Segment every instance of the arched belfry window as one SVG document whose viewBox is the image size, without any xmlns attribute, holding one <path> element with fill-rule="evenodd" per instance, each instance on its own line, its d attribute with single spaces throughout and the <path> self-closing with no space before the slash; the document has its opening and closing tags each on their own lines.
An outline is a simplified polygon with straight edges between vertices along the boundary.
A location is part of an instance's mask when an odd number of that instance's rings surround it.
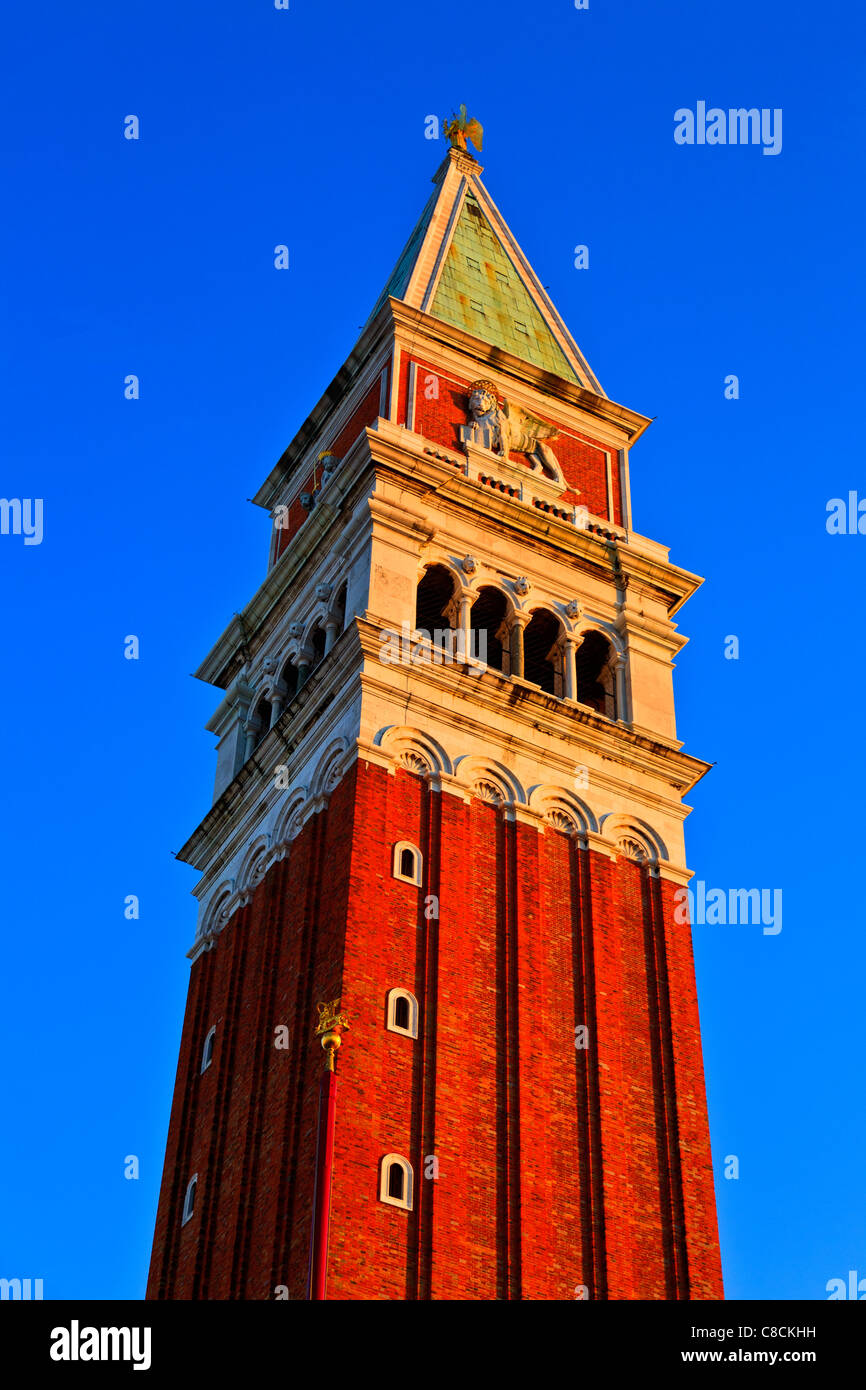
<svg viewBox="0 0 866 1390">
<path fill-rule="evenodd" d="M 194 1214 L 196 1193 L 198 1179 L 196 1174 L 191 1179 L 186 1190 L 183 1207 L 182 1224 L 186 1224 Z"/>
<path fill-rule="evenodd" d="M 292 701 L 297 693 L 298 689 L 299 670 L 297 665 L 290 658 L 286 663 L 283 669 L 281 678 L 285 688 L 284 707 Z"/>
<path fill-rule="evenodd" d="M 472 654 L 486 663 L 489 668 L 507 674 L 506 655 L 504 646 L 507 636 L 507 623 L 508 605 L 504 592 L 491 586 L 482 586 L 470 611 L 470 640 Z"/>
<path fill-rule="evenodd" d="M 202 1074 L 211 1064 L 213 1057 L 216 1029 L 216 1025 L 213 1025 L 206 1036 L 203 1048 L 200 1070 Z"/>
<path fill-rule="evenodd" d="M 613 652 L 612 643 L 598 630 L 589 630 L 575 653 L 576 700 L 590 707 L 612 719 L 616 719 L 615 683 L 611 663 Z"/>
<path fill-rule="evenodd" d="M 394 988 L 388 993 L 387 1010 L 387 1027 L 389 1031 L 395 1032 L 414 1039 L 418 1037 L 418 1005 L 416 997 L 407 990 L 400 988 Z"/>
<path fill-rule="evenodd" d="M 392 870 L 394 878 L 420 886 L 422 881 L 423 858 L 419 849 L 409 842 L 400 841 L 394 846 Z"/>
<path fill-rule="evenodd" d="M 424 632 L 433 641 L 435 631 L 443 631 L 452 629 L 454 625 L 452 603 L 455 590 L 455 576 L 444 566 L 439 563 L 428 566 L 418 585 L 416 599 L 415 628 Z"/>
<path fill-rule="evenodd" d="M 397 1154 L 388 1154 L 381 1160 L 379 1196 L 381 1202 L 409 1211 L 413 1209 L 413 1170 L 407 1159 Z"/>
<path fill-rule="evenodd" d="M 254 733 L 254 748 L 259 746 L 271 728 L 272 708 L 271 702 L 263 696 L 256 705 L 255 717 L 258 721 L 258 727 Z"/>
<path fill-rule="evenodd" d="M 338 627 L 338 635 L 344 630 L 346 621 L 347 586 L 347 582 L 344 581 L 338 592 L 337 596 L 334 602 L 332 611 Z"/>
<path fill-rule="evenodd" d="M 310 667 L 311 671 L 315 669 L 323 659 L 325 654 L 326 640 L 326 634 L 325 629 L 321 626 L 317 626 L 314 630 L 311 636 L 311 660 Z"/>
<path fill-rule="evenodd" d="M 558 645 L 562 630 L 559 620 L 547 609 L 536 609 L 525 629 L 523 638 L 524 652 L 524 679 L 540 687 L 546 694 L 562 697 L 562 667 L 561 650 Z"/>
</svg>

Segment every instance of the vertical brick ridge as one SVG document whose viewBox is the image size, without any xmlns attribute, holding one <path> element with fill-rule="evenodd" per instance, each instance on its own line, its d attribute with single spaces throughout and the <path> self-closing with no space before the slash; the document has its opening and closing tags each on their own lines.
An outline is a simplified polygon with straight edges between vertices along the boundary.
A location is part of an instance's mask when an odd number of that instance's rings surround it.
<svg viewBox="0 0 866 1390">
<path fill-rule="evenodd" d="M 691 930 L 689 923 L 678 920 L 679 890 L 669 881 L 659 880 L 658 889 L 668 980 L 668 1000 L 671 1019 L 671 1056 L 676 1081 L 677 1113 L 685 1239 L 688 1256 L 689 1298 L 694 1299 L 724 1299 L 700 1031 Z"/>
<path fill-rule="evenodd" d="M 193 963 L 176 1079 L 158 1213 L 157 1226 L 163 1233 L 164 1243 L 160 1249 L 154 1241 L 154 1262 L 158 1261 L 158 1274 L 152 1264 L 146 1297 L 164 1299 L 172 1297 L 178 1257 L 183 1197 L 191 1174 L 187 1171 L 192 1144 L 198 1073 L 195 1063 L 195 1050 L 209 1006 L 215 951 L 207 950 Z M 170 1159 L 172 1137 L 175 1145 L 172 1165 Z"/>
<path fill-rule="evenodd" d="M 189 1043 L 183 1113 L 178 1144 L 178 1164 L 171 1198 L 169 1235 L 171 1242 L 171 1250 L 167 1273 L 168 1297 L 175 1297 L 182 1236 L 182 1207 L 188 1183 L 193 1174 L 191 1163 L 196 1136 L 196 1120 L 199 1103 L 200 1053 L 204 1025 L 208 1018 L 209 1002 L 213 977 L 219 965 L 218 944 L 198 959 L 206 965 L 206 976 Z"/>
<path fill-rule="evenodd" d="M 235 1058 L 242 991 L 247 959 L 246 934 L 250 907 L 242 907 L 235 914 L 230 926 L 223 931 L 222 938 L 227 944 L 230 957 L 224 1039 L 219 1055 L 214 1121 L 201 1183 L 203 1190 L 199 1236 L 192 1281 L 191 1297 L 196 1299 L 208 1296 L 214 1245 L 217 1238 L 217 1218 L 220 1194 L 217 1184 L 222 1173 L 228 1120 L 235 1068 Z"/>
<path fill-rule="evenodd" d="M 325 813 L 320 811 L 308 823 L 311 838 L 302 913 L 302 939 L 292 1036 L 297 1058 L 291 1097 L 286 1150 L 285 1181 L 280 1194 L 279 1210 L 283 1224 L 279 1231 L 272 1283 L 291 1283 L 297 1290 L 306 1285 L 306 1270 L 300 1267 L 300 1252 L 306 1249 L 305 1243 L 300 1243 L 298 1258 L 293 1262 L 292 1237 L 297 1231 L 302 1213 L 298 1190 L 302 1117 L 307 1088 L 306 1083 L 312 1060 L 313 961 L 314 957 L 316 910 L 320 891 L 322 824 Z M 285 1277 L 279 1278 L 279 1269 L 284 1271 Z M 310 1205 L 313 1191 L 310 1186 Z M 311 1217 L 311 1211 L 302 1214 Z M 307 1175 L 311 1182 L 314 1174 Z"/>
<path fill-rule="evenodd" d="M 358 806 L 356 764 L 329 797 L 328 805 L 319 813 L 312 872 L 312 916 L 311 955 L 306 984 L 305 1026 L 307 1087 L 303 1099 L 311 1143 L 301 1159 L 305 1167 L 299 1182 L 300 1194 L 309 1193 L 309 1201 L 292 1204 L 296 1213 L 302 1210 L 309 1229 L 309 1253 L 312 1249 L 316 1170 L 317 1166 L 321 1080 L 326 1058 L 314 1030 L 317 1023 L 316 1002 L 341 998 L 353 1024 L 347 1038 L 349 1052 L 356 1038 L 363 1048 L 364 1020 L 353 1008 L 345 976 L 345 960 L 353 843 Z M 334 1298 L 335 1222 L 339 1156 L 354 1098 L 345 1050 L 337 1064 L 339 1091 L 335 1116 L 335 1152 L 330 1176 L 331 1186 L 330 1235 L 326 1260 L 325 1298 Z M 334 837 L 338 834 L 345 804 L 350 814 L 348 842 L 340 851 L 340 865 L 332 863 Z"/>
<path fill-rule="evenodd" d="M 664 916 L 660 880 L 647 870 L 645 879 L 651 922 L 655 964 L 654 973 L 657 993 L 662 1061 L 671 1209 L 671 1238 L 675 1277 L 674 1298 L 688 1300 L 690 1285 L 683 1194 L 682 1167 L 682 1152 L 679 1128 L 677 1090 L 673 1051 L 673 1030 L 668 963 L 664 932 Z"/>
<path fill-rule="evenodd" d="M 506 1098 L 504 1131 L 505 1219 L 507 1262 L 506 1299 L 521 1300 L 521 1193 L 520 1170 L 520 1112 L 518 954 L 519 921 L 517 825 L 500 814 L 498 830 L 502 850 L 503 876 L 503 976 L 505 1080 Z"/>
<path fill-rule="evenodd" d="M 629 870 L 639 878 L 644 931 L 644 946 L 647 996 L 650 1026 L 649 1037 L 653 1083 L 656 1141 L 658 1160 L 658 1188 L 666 1296 L 671 1299 L 683 1298 L 684 1254 L 681 1241 L 677 1236 L 677 1216 L 674 1192 L 675 1144 L 675 1100 L 666 1044 L 666 1030 L 669 1026 L 661 976 L 663 965 L 659 953 L 651 879 L 646 865 Z"/>
<path fill-rule="evenodd" d="M 304 961 L 309 948 L 310 916 L 303 908 L 308 893 L 309 859 L 306 852 L 309 833 L 305 834 L 292 843 L 283 862 L 287 880 L 291 880 L 299 909 L 300 925 L 295 927 L 294 936 L 301 935 L 297 958 L 293 1004 L 291 1011 L 291 1055 L 293 1060 L 285 1095 L 280 1095 L 278 1083 L 277 1113 L 282 1119 L 276 1153 L 279 1175 L 273 1222 L 272 1258 L 268 1286 L 289 1285 L 291 1210 L 297 1160 L 295 1137 L 302 1092 L 301 1061 L 304 1042 L 300 1029 L 300 1000 Z M 284 922 L 281 934 L 278 973 L 289 972 L 295 956 L 295 943 L 289 932 L 293 923 Z"/>
<path fill-rule="evenodd" d="M 261 969 L 256 978 L 258 1002 L 251 1043 L 253 1058 L 253 1075 L 245 1123 L 246 1132 L 239 1190 L 239 1207 L 231 1271 L 231 1297 L 238 1300 L 247 1297 L 246 1283 L 249 1264 L 253 1217 L 257 1192 L 267 1074 L 272 1055 L 272 1040 L 268 1031 L 273 1015 L 277 981 L 276 965 L 279 913 L 282 903 L 285 860 L 273 865 L 263 883 L 257 887 L 254 898 L 264 899 L 261 908 L 264 918 Z"/>
<path fill-rule="evenodd" d="M 614 866 L 606 856 L 592 851 L 589 873 L 593 929 L 593 973 L 591 991 L 595 1003 L 597 1034 L 601 1160 L 607 1264 L 607 1299 L 633 1298 L 633 1199 L 629 1172 L 630 1154 L 633 1144 L 625 1104 L 630 1082 L 624 1064 L 625 992 L 623 978 L 624 949 L 621 911 L 618 904 Z"/>
<path fill-rule="evenodd" d="M 504 1224 L 498 1201 L 504 1196 L 497 1098 L 505 1092 L 502 1070 L 503 1018 L 499 960 L 503 933 L 498 927 L 502 909 L 498 809 L 477 798 L 470 802 L 446 793 L 442 795 L 441 917 L 438 938 L 436 1027 L 435 1143 L 441 1166 L 433 1213 L 431 1299 L 505 1298 L 500 1285 L 504 1262 L 499 1236 Z"/>
<path fill-rule="evenodd" d="M 429 786 L 424 805 L 421 843 L 425 866 L 424 883 L 419 903 L 419 934 L 417 960 L 416 991 L 422 1016 L 414 1078 L 412 1116 L 413 1153 L 411 1161 L 418 1176 L 416 1206 L 417 1218 L 415 1259 L 410 1261 L 407 1276 L 407 1300 L 429 1300 L 431 1295 L 432 1240 L 436 1182 L 424 1180 L 423 1167 L 425 1154 L 435 1154 L 436 1040 L 438 993 L 438 938 L 440 926 L 438 907 L 440 892 L 442 818 L 442 794 Z M 431 895 L 437 898 L 437 915 L 428 919 L 424 914 L 425 899 Z"/>
<path fill-rule="evenodd" d="M 509 1272 L 508 1133 L 508 1083 L 507 944 L 508 922 L 505 876 L 501 871 L 505 864 L 505 821 L 500 816 L 496 826 L 496 862 L 498 870 L 496 888 L 496 1111 L 495 1119 L 496 1137 L 496 1162 L 495 1185 L 497 1249 L 496 1299 L 506 1301 L 509 1297 Z"/>
<path fill-rule="evenodd" d="M 582 1246 L 585 1262 L 581 1277 L 593 1300 L 607 1300 L 607 1266 L 598 1063 L 598 1023 L 594 990 L 593 923 L 591 875 L 591 856 L 572 836 L 570 862 L 573 926 L 573 974 L 575 1019 L 588 1027 L 588 1049 L 577 1050 L 577 1110 L 579 1119 L 580 1147 L 579 1157 Z"/>
<path fill-rule="evenodd" d="M 518 1047 L 519 1143 L 519 1205 L 516 1214 L 520 1229 L 520 1299 L 527 1300 L 561 1299 L 572 1288 L 580 1254 L 578 1133 L 572 1098 L 574 1085 L 573 1063 L 571 938 L 569 892 L 569 839 L 552 825 L 542 833 L 534 826 L 517 822 L 513 827 L 517 853 L 516 915 L 517 937 L 514 990 L 517 1000 L 515 1021 Z"/>
</svg>

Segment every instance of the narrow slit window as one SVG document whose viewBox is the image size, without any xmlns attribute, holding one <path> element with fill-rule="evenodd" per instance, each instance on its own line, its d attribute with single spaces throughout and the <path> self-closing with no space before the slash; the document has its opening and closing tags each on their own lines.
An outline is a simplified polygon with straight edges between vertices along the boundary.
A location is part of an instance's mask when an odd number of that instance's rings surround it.
<svg viewBox="0 0 866 1390">
<path fill-rule="evenodd" d="M 184 1201 L 182 1224 L 185 1224 L 192 1216 L 194 1212 L 197 1183 L 197 1174 L 190 1181 L 187 1188 Z"/>
<path fill-rule="evenodd" d="M 213 1057 L 216 1028 L 215 1024 L 209 1031 L 205 1039 L 202 1053 L 201 1066 L 200 1071 L 203 1073 L 211 1064 Z"/>
<path fill-rule="evenodd" d="M 422 880 L 422 869 L 423 861 L 421 853 L 417 846 L 405 841 L 401 841 L 394 846 L 392 866 L 393 877 L 420 887 Z"/>
<path fill-rule="evenodd" d="M 418 1020 L 419 1012 L 417 998 L 407 990 L 397 987 L 389 992 L 387 999 L 386 1026 L 388 1030 L 414 1039 L 418 1037 Z"/>
<path fill-rule="evenodd" d="M 397 1207 L 411 1212 L 413 1205 L 413 1173 L 411 1165 L 402 1155 L 392 1153 L 384 1156 L 381 1162 L 379 1186 L 379 1200 L 388 1205 Z"/>
</svg>

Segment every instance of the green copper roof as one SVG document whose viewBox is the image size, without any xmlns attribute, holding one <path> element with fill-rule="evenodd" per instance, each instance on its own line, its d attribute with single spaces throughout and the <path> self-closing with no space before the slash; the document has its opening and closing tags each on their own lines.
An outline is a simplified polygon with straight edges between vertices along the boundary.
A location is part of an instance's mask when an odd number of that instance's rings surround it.
<svg viewBox="0 0 866 1390">
<path fill-rule="evenodd" d="M 394 269 L 368 318 L 367 323 L 371 322 L 387 298 L 402 299 L 408 286 L 414 264 L 431 218 L 439 191 L 438 186 L 431 195 Z"/>
<path fill-rule="evenodd" d="M 430 310 L 431 314 L 560 377 L 579 380 L 519 277 L 513 264 L 473 195 L 468 193 L 459 218 Z"/>
</svg>

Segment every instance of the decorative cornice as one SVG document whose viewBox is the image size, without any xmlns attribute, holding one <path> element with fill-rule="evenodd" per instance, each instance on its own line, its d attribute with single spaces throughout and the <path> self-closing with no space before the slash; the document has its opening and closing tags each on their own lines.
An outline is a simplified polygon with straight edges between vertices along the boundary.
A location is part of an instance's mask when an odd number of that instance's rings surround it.
<svg viewBox="0 0 866 1390">
<path fill-rule="evenodd" d="M 537 751 L 537 730 L 542 719 L 546 730 L 561 746 L 563 760 L 584 750 L 593 751 L 628 770 L 635 769 L 662 778 L 683 795 L 691 790 L 712 765 L 681 751 L 682 744 L 609 719 L 590 708 L 549 695 L 529 683 L 488 669 L 483 680 L 456 667 L 424 663 L 411 667 L 417 678 L 409 695 L 403 697 L 405 710 L 414 712 L 419 725 L 441 713 L 446 698 L 453 720 L 475 739 L 490 731 L 489 712 L 504 711 L 513 725 L 510 744 L 530 757 Z M 380 664 L 381 635 L 390 625 L 372 618 L 355 620 L 365 660 L 360 682 L 367 692 L 391 693 L 388 669 Z"/>
<path fill-rule="evenodd" d="M 652 423 L 651 419 L 571 380 L 557 376 L 471 334 L 391 297 L 383 306 L 375 322 L 387 315 L 394 328 L 423 355 L 422 339 L 459 353 L 474 363 L 473 377 L 496 374 L 497 380 L 506 377 L 525 385 L 548 400 L 558 400 L 577 409 L 613 429 L 628 446 L 632 445 Z"/>
<path fill-rule="evenodd" d="M 224 877 L 203 893 L 198 934 L 188 954 L 191 960 L 210 947 L 237 910 L 247 904 L 272 865 L 285 856 L 288 848 L 310 819 L 327 807 L 330 796 L 356 761 L 373 764 L 391 772 L 421 777 L 433 792 L 454 796 L 468 804 L 474 801 L 491 806 L 505 819 L 532 827 L 542 834 L 553 831 L 574 837 L 580 848 L 594 851 L 614 862 L 621 858 L 633 859 L 655 875 L 681 885 L 689 882 L 693 872 L 669 861 L 662 836 L 643 818 L 617 812 L 598 814 L 566 784 L 542 783 L 526 791 L 511 771 L 495 759 L 473 755 L 453 757 L 420 728 L 391 726 L 381 729 L 372 745 L 359 740 L 344 748 L 331 746 L 323 753 L 309 790 L 297 788 L 282 794 L 287 800 L 270 807 L 260 806 L 260 818 L 272 824 L 271 832 L 259 827 L 236 857 L 237 875 Z"/>
<path fill-rule="evenodd" d="M 571 381 L 556 376 L 435 317 L 390 297 L 361 335 L 348 358 L 251 501 L 269 510 L 279 501 L 287 483 L 329 431 L 329 421 L 351 390 L 359 397 L 371 385 L 391 355 L 397 334 L 401 332 L 421 350 L 419 338 L 457 351 L 480 367 L 485 364 L 501 378 L 507 377 L 546 397 L 578 408 L 621 436 L 624 444 L 631 446 L 650 425 L 651 419 Z"/>
</svg>

